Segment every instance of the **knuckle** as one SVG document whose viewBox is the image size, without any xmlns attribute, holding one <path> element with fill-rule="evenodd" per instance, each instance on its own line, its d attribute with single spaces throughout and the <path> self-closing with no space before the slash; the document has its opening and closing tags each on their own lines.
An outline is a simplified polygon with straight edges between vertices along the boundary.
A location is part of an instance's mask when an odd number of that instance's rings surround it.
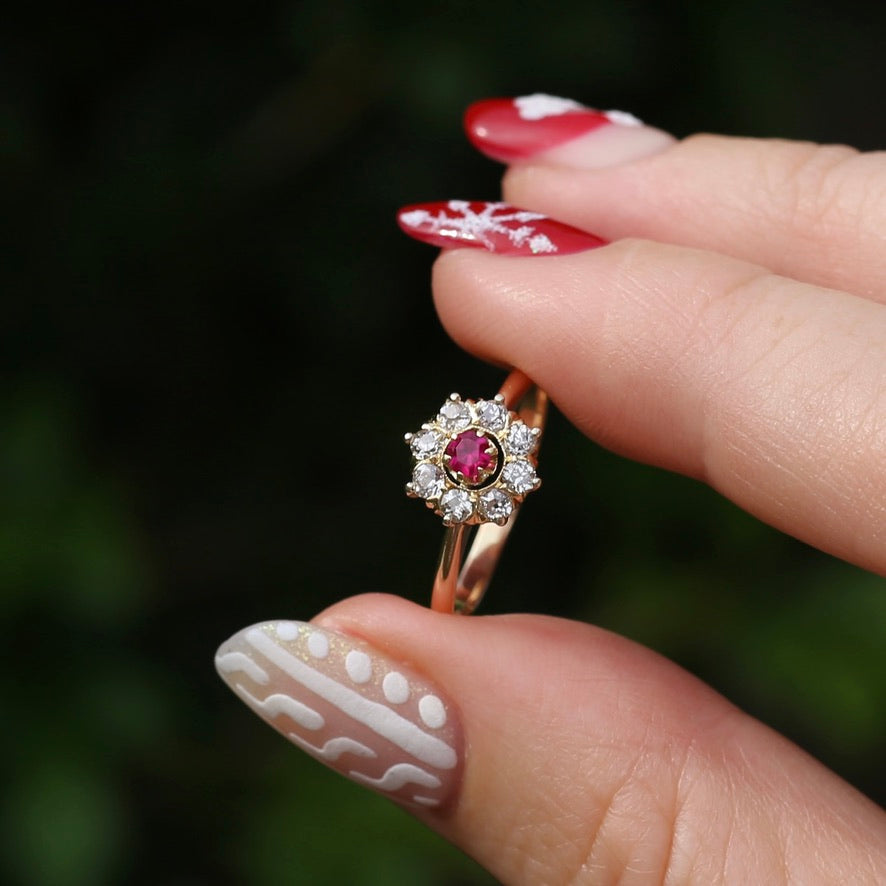
<svg viewBox="0 0 886 886">
<path fill-rule="evenodd" d="M 761 151 L 761 177 L 769 205 L 777 209 L 779 219 L 786 220 L 798 230 L 815 232 L 822 237 L 841 235 L 860 227 L 872 203 L 883 205 L 883 177 L 880 165 L 875 169 L 869 157 L 848 146 L 804 143 L 783 143 L 783 149 L 777 152 Z"/>
<path fill-rule="evenodd" d="M 684 139 L 673 152 L 683 156 L 682 171 L 688 175 L 700 164 L 710 163 L 720 169 L 725 150 L 744 170 L 743 175 L 746 187 L 725 198 L 734 201 L 734 208 L 762 227 L 773 225 L 791 230 L 805 240 L 813 239 L 824 244 L 869 231 L 880 231 L 886 217 L 886 152 L 860 152 L 851 146 L 770 139 L 730 139 L 708 134 L 695 134 Z"/>
<path fill-rule="evenodd" d="M 650 729 L 649 734 L 625 755 L 620 776 L 598 793 L 596 814 L 586 834 L 583 848 L 578 857 L 580 863 L 564 882 L 574 885 L 599 882 L 604 872 L 607 883 L 642 878 L 642 882 L 659 883 L 686 882 L 685 874 L 697 867 L 699 854 L 704 854 L 689 836 L 699 828 L 695 816 L 695 793 L 705 767 L 695 742 L 684 737 L 663 739 Z"/>
</svg>

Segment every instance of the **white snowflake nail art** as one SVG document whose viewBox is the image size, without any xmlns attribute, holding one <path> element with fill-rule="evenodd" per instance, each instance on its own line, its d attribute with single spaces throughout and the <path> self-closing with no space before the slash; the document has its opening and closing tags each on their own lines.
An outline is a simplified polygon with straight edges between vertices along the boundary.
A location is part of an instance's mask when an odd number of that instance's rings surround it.
<svg viewBox="0 0 886 886">
<path fill-rule="evenodd" d="M 551 219 L 541 213 L 517 208 L 502 202 L 451 200 L 445 202 L 429 203 L 403 209 L 397 218 L 404 231 L 417 238 L 441 247 L 472 246 L 479 247 L 495 253 L 513 255 L 544 255 L 567 254 L 603 245 L 604 241 L 592 235 Z"/>
<path fill-rule="evenodd" d="M 572 100 L 540 93 L 518 97 L 513 100 L 521 119 L 535 121 L 551 116 L 558 116 L 568 112 L 585 110 L 584 106 L 577 102 Z"/>
</svg>

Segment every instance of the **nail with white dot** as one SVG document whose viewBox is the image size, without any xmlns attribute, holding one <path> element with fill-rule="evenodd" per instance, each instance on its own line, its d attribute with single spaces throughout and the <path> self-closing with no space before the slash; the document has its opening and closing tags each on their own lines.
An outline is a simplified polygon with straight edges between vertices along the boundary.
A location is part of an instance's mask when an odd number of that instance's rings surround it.
<svg viewBox="0 0 886 886">
<path fill-rule="evenodd" d="M 440 728 L 446 724 L 446 711 L 444 706 L 440 699 L 433 695 L 424 695 L 419 702 L 419 713 L 422 720 L 428 727 L 436 729 Z"/>
<path fill-rule="evenodd" d="M 372 673 L 372 666 L 370 658 L 364 652 L 356 650 L 351 650 L 346 657 L 345 665 L 348 675 L 353 682 L 360 684 L 366 683 L 371 679 Z"/>
<path fill-rule="evenodd" d="M 412 808 L 443 808 L 461 776 L 462 744 L 457 709 L 420 673 L 358 639 L 311 623 L 287 620 L 266 622 L 244 629 L 222 645 L 215 660 L 220 675 L 249 707 L 303 750 L 352 779 Z"/>
<path fill-rule="evenodd" d="M 289 621 L 281 621 L 276 626 L 275 631 L 280 640 L 286 641 L 286 642 L 294 640 L 299 634 L 299 628 L 297 624 Z"/>
<path fill-rule="evenodd" d="M 398 672 L 392 671 L 385 676 L 382 686 L 385 697 L 391 704 L 403 704 L 408 700 L 410 692 L 408 682 L 404 676 Z"/>
<path fill-rule="evenodd" d="M 327 657 L 329 652 L 329 644 L 327 636 L 319 631 L 315 631 L 309 635 L 307 643 L 309 652 L 314 658 L 323 659 Z"/>
</svg>

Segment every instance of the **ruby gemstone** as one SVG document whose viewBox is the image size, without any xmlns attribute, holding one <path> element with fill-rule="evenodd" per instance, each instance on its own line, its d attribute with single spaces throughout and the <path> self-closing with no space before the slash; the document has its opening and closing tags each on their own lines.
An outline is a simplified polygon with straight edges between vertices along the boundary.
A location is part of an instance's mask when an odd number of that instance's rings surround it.
<svg viewBox="0 0 886 886">
<path fill-rule="evenodd" d="M 494 468 L 497 457 L 491 441 L 485 436 L 481 436 L 476 431 L 471 429 L 463 432 L 449 442 L 444 453 L 450 457 L 447 467 L 455 475 L 461 474 L 468 483 L 477 483 L 485 479 Z M 493 448 L 493 453 L 486 452 Z"/>
</svg>

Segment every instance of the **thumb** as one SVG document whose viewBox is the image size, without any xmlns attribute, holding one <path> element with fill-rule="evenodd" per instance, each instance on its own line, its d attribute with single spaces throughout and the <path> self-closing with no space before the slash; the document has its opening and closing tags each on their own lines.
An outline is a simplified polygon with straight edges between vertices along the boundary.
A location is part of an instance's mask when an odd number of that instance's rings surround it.
<svg viewBox="0 0 886 886">
<path fill-rule="evenodd" d="M 710 882 L 772 882 L 786 878 L 795 882 L 884 882 L 883 812 L 785 740 L 742 713 L 691 676 L 644 648 L 588 625 L 535 616 L 458 617 L 438 614 L 397 598 L 371 595 L 345 600 L 309 623 L 273 622 L 246 629 L 221 646 L 217 659 L 218 671 L 247 704 L 293 742 L 343 774 L 396 800 L 509 884 Z"/>
</svg>

